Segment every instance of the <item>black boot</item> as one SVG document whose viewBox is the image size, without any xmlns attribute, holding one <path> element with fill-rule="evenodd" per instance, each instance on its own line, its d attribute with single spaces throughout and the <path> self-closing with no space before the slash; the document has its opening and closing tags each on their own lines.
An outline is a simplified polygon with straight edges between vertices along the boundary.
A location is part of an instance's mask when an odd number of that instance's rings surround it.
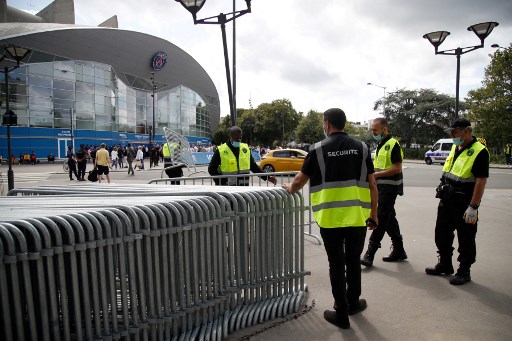
<svg viewBox="0 0 512 341">
<path fill-rule="evenodd" d="M 392 248 L 392 250 L 389 256 L 381 258 L 385 262 L 395 262 L 404 260 L 408 258 L 406 253 L 403 247 L 403 244 L 400 240 L 399 242 L 394 242 Z"/>
<path fill-rule="evenodd" d="M 470 271 L 465 272 L 461 272 L 458 270 L 454 277 L 450 279 L 450 284 L 455 285 L 462 285 L 466 283 L 471 281 Z"/>
<path fill-rule="evenodd" d="M 378 250 L 378 246 L 374 245 L 375 244 L 370 243 L 368 247 L 367 251 L 365 254 L 361 259 L 360 263 L 365 266 L 368 267 L 372 267 L 373 265 L 374 256 L 377 250 Z"/>
<path fill-rule="evenodd" d="M 455 285 L 462 285 L 466 283 L 471 281 L 470 270 L 470 265 L 465 264 L 461 263 L 454 277 L 450 279 L 450 284 Z"/>
<path fill-rule="evenodd" d="M 340 314 L 335 311 L 331 311 L 327 310 L 325 311 L 324 312 L 324 319 L 333 324 L 343 329 L 348 329 L 350 328 L 350 324 L 348 315 L 344 315 Z"/>
<path fill-rule="evenodd" d="M 451 257 L 440 257 L 438 263 L 433 267 L 427 267 L 425 270 L 426 273 L 430 275 L 440 275 L 444 274 L 449 275 L 454 273 L 454 269 L 452 264 Z"/>
</svg>

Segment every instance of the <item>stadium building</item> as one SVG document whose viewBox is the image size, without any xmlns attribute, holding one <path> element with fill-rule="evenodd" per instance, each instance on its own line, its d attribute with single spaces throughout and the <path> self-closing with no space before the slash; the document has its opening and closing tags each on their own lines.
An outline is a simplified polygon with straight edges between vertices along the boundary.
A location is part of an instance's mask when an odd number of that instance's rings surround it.
<svg viewBox="0 0 512 341">
<path fill-rule="evenodd" d="M 6 0 L 0 0 L 0 52 L 8 56 L 0 63 L 1 101 L 2 114 L 6 112 L 6 76 L 9 84 L 9 108 L 17 115 L 17 126 L 11 126 L 11 149 L 14 156 L 34 152 L 41 159 L 51 153 L 62 159 L 69 145 L 74 144 L 98 145 L 103 142 L 109 145 L 164 143 L 163 127 L 167 127 L 185 136 L 191 144 L 211 144 L 212 131 L 219 125 L 220 111 L 218 94 L 213 82 L 201 65 L 179 47 L 163 39 L 143 33 L 118 29 L 116 15 L 96 27 L 74 25 L 74 0 L 56 0 L 34 16 L 6 5 Z M 23 47 L 31 51 L 23 60 L 21 66 L 5 74 L 5 66 L 16 65 L 5 51 L 8 46 Z M 1 126 L 0 131 L 0 154 L 7 159 L 7 127 Z"/>
</svg>

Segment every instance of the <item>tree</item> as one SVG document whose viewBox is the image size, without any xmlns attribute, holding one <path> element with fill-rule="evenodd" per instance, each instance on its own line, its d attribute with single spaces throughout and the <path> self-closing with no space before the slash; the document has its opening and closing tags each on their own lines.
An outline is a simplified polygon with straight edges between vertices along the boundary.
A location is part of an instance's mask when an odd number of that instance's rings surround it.
<svg viewBox="0 0 512 341">
<path fill-rule="evenodd" d="M 499 50 L 490 56 L 492 60 L 485 70 L 485 74 L 481 88 L 470 91 L 466 99 L 469 107 L 469 117 L 471 121 L 476 123 L 475 134 L 477 136 L 485 138 L 488 147 L 501 148 L 507 143 L 512 141 L 512 130 L 509 128 L 512 124 L 512 43 L 508 48 Z"/>
<path fill-rule="evenodd" d="M 216 145 L 219 145 L 226 142 L 228 140 L 229 136 L 229 129 L 231 126 L 231 120 L 230 115 L 228 115 L 220 119 L 219 125 L 216 132 L 214 134 L 212 138 L 212 143 Z"/>
<path fill-rule="evenodd" d="M 290 101 L 286 99 L 279 99 L 269 103 L 263 103 L 254 109 L 237 109 L 237 124 L 242 129 L 243 135 L 243 141 L 252 145 L 273 146 L 282 145 L 295 139 L 295 132 L 303 114 L 297 112 L 293 107 Z M 224 143 L 228 137 L 228 131 L 231 126 L 230 115 L 222 118 L 218 128 L 213 137 L 213 143 L 216 144 Z"/>
<path fill-rule="evenodd" d="M 344 131 L 349 135 L 352 137 L 365 142 L 370 143 L 374 140 L 372 138 L 371 140 L 371 135 L 368 129 L 364 127 L 355 126 L 352 122 L 347 121 L 345 127 Z"/>
<path fill-rule="evenodd" d="M 322 126 L 323 118 L 323 114 L 314 110 L 310 110 L 307 115 L 303 117 L 297 127 L 297 136 L 298 142 L 309 144 L 312 144 L 323 139 L 324 135 Z"/>
<path fill-rule="evenodd" d="M 401 142 L 406 144 L 408 148 L 413 141 L 420 144 L 431 144 L 438 139 L 447 136 L 443 129 L 450 124 L 450 120 L 454 117 L 454 106 L 455 102 L 454 98 L 448 95 L 439 93 L 432 89 L 427 89 L 411 90 L 401 89 L 394 92 L 389 93 L 385 99 L 378 100 L 375 104 L 374 111 L 385 107 L 384 118 L 386 118 L 390 124 L 390 130 L 393 135 L 399 138 Z M 460 103 L 459 108 L 464 111 L 465 107 L 465 103 Z"/>
<path fill-rule="evenodd" d="M 286 145 L 288 141 L 294 140 L 295 131 L 301 119 L 301 113 L 298 113 L 293 107 L 290 101 L 286 99 L 279 99 L 269 103 L 262 103 L 251 113 L 252 121 L 254 124 L 254 142 L 264 146 L 269 146 Z"/>
</svg>

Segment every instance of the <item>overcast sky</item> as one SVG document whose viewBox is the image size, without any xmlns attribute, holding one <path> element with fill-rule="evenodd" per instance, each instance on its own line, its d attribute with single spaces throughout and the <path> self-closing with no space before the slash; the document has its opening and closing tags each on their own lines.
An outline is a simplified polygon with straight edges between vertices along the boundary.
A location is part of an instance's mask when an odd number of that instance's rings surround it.
<svg viewBox="0 0 512 341">
<path fill-rule="evenodd" d="M 385 87 L 387 92 L 402 88 L 412 89 L 431 88 L 455 97 L 456 56 L 435 55 L 433 46 L 422 36 L 426 33 L 443 30 L 451 32 L 439 50 L 478 45 L 480 40 L 467 27 L 481 22 L 494 21 L 500 23 L 485 41 L 485 47 L 461 56 L 460 99 L 464 99 L 468 91 L 479 87 L 490 59 L 489 55 L 495 51 L 489 46 L 495 43 L 507 47 L 512 42 L 512 0 L 273 0 L 252 0 L 252 12 L 236 20 L 237 108 L 248 108 L 250 97 L 254 108 L 262 103 L 284 98 L 289 99 L 296 110 L 306 112 L 312 109 L 322 112 L 331 107 L 339 107 L 345 110 L 349 120 L 362 122 L 375 117 L 377 113 L 373 111 L 373 103 L 384 95 L 383 88 L 368 86 L 368 82 Z M 114 15 L 118 16 L 119 28 L 147 33 L 165 39 L 183 49 L 199 62 L 210 75 L 218 90 L 221 104 L 221 116 L 228 114 L 229 110 L 220 25 L 194 25 L 191 15 L 175 0 L 75 0 L 76 24 L 95 26 Z M 197 17 L 202 18 L 231 12 L 233 0 L 207 0 Z M 7 0 L 8 5 L 37 13 L 52 1 L 46 0 Z M 228 23 L 227 30 L 231 66 L 232 40 L 232 26 Z M 237 9 L 245 9 L 245 0 L 236 0 Z"/>
</svg>

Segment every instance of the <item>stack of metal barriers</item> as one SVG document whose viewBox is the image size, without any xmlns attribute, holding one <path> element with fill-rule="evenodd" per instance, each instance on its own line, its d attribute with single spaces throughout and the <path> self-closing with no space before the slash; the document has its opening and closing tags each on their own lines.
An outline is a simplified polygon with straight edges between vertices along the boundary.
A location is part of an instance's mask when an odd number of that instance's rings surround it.
<svg viewBox="0 0 512 341">
<path fill-rule="evenodd" d="M 290 194 L 279 188 L 192 186 L 117 185 L 105 186 L 86 184 L 75 186 L 44 186 L 16 190 L 0 200 L 0 337 L 4 340 L 54 340 L 113 339 L 188 340 L 221 339 L 236 330 L 298 312 L 305 298 L 304 276 L 311 274 L 304 269 L 304 202 L 301 194 Z"/>
</svg>

